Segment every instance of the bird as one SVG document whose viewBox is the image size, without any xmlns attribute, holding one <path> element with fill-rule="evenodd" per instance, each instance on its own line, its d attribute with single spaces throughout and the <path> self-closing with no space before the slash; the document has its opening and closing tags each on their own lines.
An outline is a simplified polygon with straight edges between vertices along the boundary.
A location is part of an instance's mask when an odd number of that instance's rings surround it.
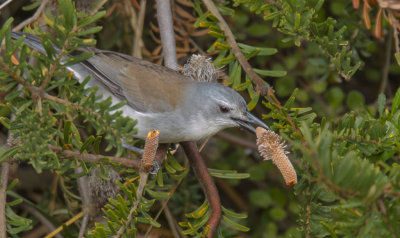
<svg viewBox="0 0 400 238">
<path fill-rule="evenodd" d="M 106 98 L 111 97 L 113 105 L 126 100 L 126 104 L 119 110 L 123 111 L 122 115 L 137 120 L 137 134 L 132 137 L 145 139 L 150 130 L 159 130 L 159 143 L 177 143 L 187 141 L 196 141 L 207 138 L 226 128 L 239 127 L 255 133 L 255 129 L 252 125 L 270 130 L 265 123 L 249 112 L 246 102 L 241 95 L 231 88 L 215 82 L 199 82 L 172 69 L 121 53 L 89 47 L 80 47 L 78 51 L 92 52 L 93 56 L 81 62 L 67 67 L 81 84 L 90 74 L 91 77 L 85 87 L 98 86 L 97 94 Z M 42 54 L 47 54 L 41 43 L 40 37 L 28 33 L 12 32 L 12 38 L 17 39 L 24 37 L 25 44 Z M 61 62 L 67 62 L 71 55 L 66 55 L 61 58 Z M 61 51 L 56 46 L 55 51 Z"/>
</svg>

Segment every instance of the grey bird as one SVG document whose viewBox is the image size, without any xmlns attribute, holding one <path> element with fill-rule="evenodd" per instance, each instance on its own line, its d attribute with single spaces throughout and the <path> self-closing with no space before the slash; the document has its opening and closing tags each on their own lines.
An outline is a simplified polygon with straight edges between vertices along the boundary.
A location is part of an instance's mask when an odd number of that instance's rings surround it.
<svg viewBox="0 0 400 238">
<path fill-rule="evenodd" d="M 121 108 L 123 115 L 138 120 L 137 128 L 139 132 L 134 136 L 144 140 L 149 130 L 159 130 L 159 143 L 174 143 L 186 141 L 194 141 L 209 137 L 226 128 L 233 127 L 241 127 L 255 133 L 255 129 L 251 124 L 269 129 L 267 125 L 249 112 L 245 100 L 234 90 L 217 83 L 195 81 L 180 73 L 160 65 L 155 64 L 127 55 L 111 51 L 101 50 L 94 48 L 84 47 L 79 50 L 93 52 L 94 56 L 80 63 L 67 67 L 81 83 L 88 75 L 92 76 L 87 86 L 99 86 L 98 94 L 104 98 L 111 97 L 113 105 L 126 100 L 126 105 Z M 12 36 L 15 40 L 25 35 L 24 43 L 42 54 L 46 54 L 39 37 L 25 33 L 12 32 Z M 68 56 L 61 59 L 66 62 Z"/>
</svg>

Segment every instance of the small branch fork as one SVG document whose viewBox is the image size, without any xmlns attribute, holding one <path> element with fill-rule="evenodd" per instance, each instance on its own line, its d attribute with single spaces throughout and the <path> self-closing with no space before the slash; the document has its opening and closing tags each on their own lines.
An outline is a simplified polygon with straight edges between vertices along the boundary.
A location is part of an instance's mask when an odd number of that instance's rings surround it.
<svg viewBox="0 0 400 238">
<path fill-rule="evenodd" d="M 130 168 L 132 168 L 136 170 L 139 170 L 140 166 L 140 160 L 128 158 L 120 157 L 115 157 L 103 155 L 87 154 L 81 154 L 81 153 L 68 150 L 63 150 L 63 148 L 57 146 L 51 145 L 47 145 L 50 149 L 58 154 L 63 157 L 70 159 L 76 158 L 81 160 L 85 162 L 89 162 L 100 163 L 101 159 L 107 158 L 109 159 L 111 163 L 118 163 L 125 167 Z"/>
<path fill-rule="evenodd" d="M 38 19 L 48 3 L 49 3 L 49 0 L 43 0 L 40 5 L 39 7 L 33 16 L 27 19 L 21 23 L 17 26 L 13 28 L 13 31 L 16 32 L 21 30 L 26 26 L 32 23 Z"/>
<path fill-rule="evenodd" d="M 207 237 L 213 237 L 217 229 L 220 222 L 222 212 L 220 198 L 215 184 L 210 174 L 209 173 L 205 163 L 197 148 L 195 142 L 180 142 L 188 158 L 194 172 L 199 181 L 200 181 L 207 198 L 210 204 L 211 210 L 211 214 L 209 219 L 207 223 L 208 230 Z"/>
</svg>

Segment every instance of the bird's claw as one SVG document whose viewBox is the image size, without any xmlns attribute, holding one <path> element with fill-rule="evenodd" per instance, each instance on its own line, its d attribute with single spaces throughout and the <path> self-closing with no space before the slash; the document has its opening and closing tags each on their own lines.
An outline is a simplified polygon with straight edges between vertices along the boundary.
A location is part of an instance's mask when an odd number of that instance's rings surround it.
<svg viewBox="0 0 400 238">
<path fill-rule="evenodd" d="M 157 174 L 160 168 L 160 166 L 158 162 L 154 159 L 154 161 L 153 170 L 149 172 L 149 173 L 153 175 Z"/>
</svg>

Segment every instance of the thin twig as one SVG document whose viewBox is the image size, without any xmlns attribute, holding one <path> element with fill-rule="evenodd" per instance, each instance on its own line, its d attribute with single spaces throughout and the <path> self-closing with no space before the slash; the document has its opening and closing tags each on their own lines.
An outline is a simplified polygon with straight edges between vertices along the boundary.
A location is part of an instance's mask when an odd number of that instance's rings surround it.
<svg viewBox="0 0 400 238">
<path fill-rule="evenodd" d="M 180 238 L 182 233 L 182 232 L 178 230 L 179 226 L 177 226 L 177 223 L 173 215 L 168 206 L 165 206 L 164 211 L 164 213 L 167 219 L 168 224 L 171 230 L 171 231 L 175 238 Z"/>
<path fill-rule="evenodd" d="M 10 164 L 9 160 L 11 159 L 7 159 L 1 163 L 0 180 L 0 238 L 5 238 L 7 237 L 6 220 L 6 196 L 7 198 L 6 192 L 8 185 L 8 180 L 10 169 Z M 13 133 L 9 130 L 5 147 L 8 148 L 12 148 L 15 144 L 15 142 L 13 138 Z M 15 116 L 13 113 L 11 116 L 11 120 L 15 120 Z"/>
<path fill-rule="evenodd" d="M 5 238 L 7 237 L 6 230 L 7 232 L 6 225 L 6 216 L 5 212 L 6 200 L 6 191 L 8 183 L 9 170 L 10 166 L 8 161 L 6 159 L 1 165 L 0 184 L 1 182 L 0 193 L 0 238 Z"/>
<path fill-rule="evenodd" d="M 90 207 L 92 203 L 91 197 L 89 193 L 90 191 L 89 187 L 89 183 L 87 175 L 85 175 L 77 179 L 78 189 L 80 195 L 82 199 L 82 204 L 84 216 L 83 217 L 78 236 L 78 238 L 82 238 L 83 237 L 86 230 L 89 219 L 90 211 Z M 83 172 L 83 171 L 82 167 L 78 167 L 74 169 L 75 174 L 78 174 Z"/>
<path fill-rule="evenodd" d="M 195 142 L 180 142 L 189 160 L 193 170 L 196 176 L 201 183 L 202 186 L 210 205 L 211 211 L 210 217 L 207 223 L 208 231 L 207 236 L 209 238 L 213 237 L 217 229 L 220 222 L 222 212 L 220 198 L 215 184 L 210 174 L 209 173 L 204 161 L 197 148 Z"/>
<path fill-rule="evenodd" d="M 60 155 L 66 158 L 71 159 L 77 158 L 83 160 L 81 161 L 88 162 L 101 163 L 101 159 L 107 158 L 109 159 L 111 163 L 118 163 L 125 167 L 130 168 L 132 168 L 138 170 L 140 166 L 140 160 L 128 158 L 120 157 L 115 157 L 103 155 L 87 154 L 81 154 L 78 152 L 71 151 L 67 150 L 64 150 L 60 147 L 52 145 L 48 145 L 49 148 Z"/>
<path fill-rule="evenodd" d="M 25 203 L 22 203 L 21 205 L 23 209 L 31 214 L 35 217 L 50 231 L 52 231 L 56 229 L 52 223 L 42 214 L 34 208 Z M 64 237 L 60 234 L 56 234 L 55 237 L 57 238 L 61 238 Z"/>
<path fill-rule="evenodd" d="M 69 226 L 78 220 L 83 217 L 84 213 L 82 212 L 79 213 L 64 223 L 56 229 L 44 237 L 47 238 L 51 238 L 55 236 L 63 230 L 65 226 L 66 227 Z"/>
<path fill-rule="evenodd" d="M 173 29 L 173 25 L 171 12 L 170 1 L 166 0 L 156 0 L 157 8 L 157 16 L 160 32 L 161 41 L 162 41 L 164 59 L 165 61 L 165 66 L 177 71 L 178 67 L 176 56 L 176 49 L 175 38 Z"/>
<path fill-rule="evenodd" d="M 158 212 L 154 218 L 155 221 L 157 221 L 161 214 L 167 206 L 170 199 L 175 193 L 177 189 L 185 177 L 185 176 L 181 178 L 180 178 L 174 186 L 169 192 L 167 197 L 162 201 L 161 207 Z M 149 227 L 146 232 L 145 237 L 148 237 L 153 227 L 154 226 L 149 226 Z"/>
<path fill-rule="evenodd" d="M 42 0 L 42 2 L 41 4 L 33 16 L 27 19 L 15 27 L 14 27 L 12 31 L 17 32 L 21 30 L 26 26 L 32 23 L 37 20 L 43 11 L 46 5 L 48 4 L 49 0 Z"/>
<path fill-rule="evenodd" d="M 135 28 L 134 48 L 133 46 L 133 56 L 140 58 L 142 58 L 141 49 L 141 47 L 143 43 L 142 39 L 143 29 L 145 14 L 147 0 L 141 0 L 140 7 L 140 11 L 138 17 L 136 30 Z"/>
<path fill-rule="evenodd" d="M 82 238 L 83 237 L 86 230 L 89 219 L 90 214 L 92 205 L 92 200 L 90 194 L 89 182 L 87 174 L 77 179 L 78 189 L 81 198 L 83 211 L 84 214 L 80 228 L 78 236 L 78 238 Z M 83 136 L 84 140 L 88 140 L 88 136 L 87 134 L 84 130 L 80 130 L 78 129 L 80 134 Z M 78 167 L 74 169 L 75 174 L 79 174 L 84 172 L 82 167 Z M 68 116 L 69 120 L 73 120 L 68 113 L 67 117 Z"/>
<path fill-rule="evenodd" d="M 2 4 L 0 6 L 0 10 L 7 6 L 7 5 L 13 1 L 14 0 L 8 0 L 6 1 Z"/>
</svg>

